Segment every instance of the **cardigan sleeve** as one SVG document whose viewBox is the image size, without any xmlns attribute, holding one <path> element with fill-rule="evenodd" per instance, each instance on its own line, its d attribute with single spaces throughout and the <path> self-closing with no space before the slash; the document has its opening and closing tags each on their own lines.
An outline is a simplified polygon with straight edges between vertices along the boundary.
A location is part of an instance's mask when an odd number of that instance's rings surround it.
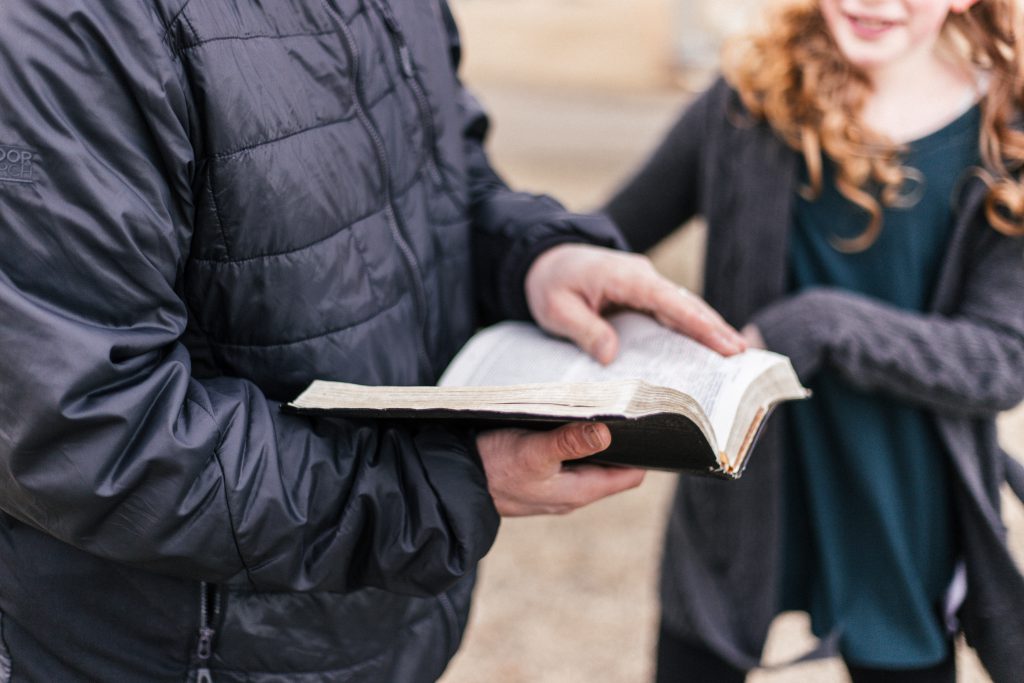
<svg viewBox="0 0 1024 683">
<path fill-rule="evenodd" d="M 883 392 L 947 415 L 984 416 L 1014 407 L 1024 398 L 1024 262 L 1024 242 L 983 227 L 971 258 L 966 261 L 965 281 L 958 308 L 950 314 L 912 312 L 854 293 L 826 287 L 811 288 L 766 307 L 753 317 L 770 349 L 790 356 L 799 375 L 806 380 L 822 367 L 832 367 L 853 385 L 863 390 Z"/>
<path fill-rule="evenodd" d="M 575 213 L 567 210 L 552 197 L 512 190 L 492 167 L 485 151 L 485 141 L 489 128 L 489 120 L 484 109 L 470 91 L 459 85 L 458 104 L 461 120 L 470 194 L 469 211 L 473 229 L 473 260 L 482 322 L 487 323 L 507 318 L 530 319 L 524 286 L 525 276 L 536 257 L 551 247 L 568 242 L 582 243 L 620 249 L 626 246 L 616 226 L 604 215 Z M 461 56 L 461 45 L 456 25 L 447 3 L 441 4 L 448 34 L 452 68 L 457 70 Z"/>
<path fill-rule="evenodd" d="M 722 114 L 717 110 L 729 86 L 721 79 L 686 108 L 648 159 L 640 168 L 611 198 L 604 209 L 620 229 L 632 248 L 638 251 L 646 251 L 699 212 L 701 169 L 710 116 Z"/>
</svg>

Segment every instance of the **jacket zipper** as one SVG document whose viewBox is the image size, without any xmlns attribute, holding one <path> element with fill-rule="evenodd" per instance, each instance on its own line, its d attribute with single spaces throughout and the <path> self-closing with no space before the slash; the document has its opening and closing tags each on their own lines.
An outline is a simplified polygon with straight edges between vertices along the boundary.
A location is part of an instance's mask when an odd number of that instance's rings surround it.
<svg viewBox="0 0 1024 683">
<path fill-rule="evenodd" d="M 209 667 L 212 656 L 212 647 L 215 631 L 212 625 L 219 613 L 220 608 L 219 601 L 220 597 L 216 586 L 201 581 L 200 586 L 200 623 L 196 649 L 197 671 L 195 683 L 213 683 L 211 672 Z"/>
<path fill-rule="evenodd" d="M 391 8 L 385 0 L 371 0 L 387 27 L 396 50 L 404 79 L 414 97 L 425 139 L 427 171 L 436 185 L 440 186 L 444 184 L 444 178 L 440 171 L 440 166 L 437 156 L 437 134 L 427 97 L 416 73 L 409 48 L 403 33 Z"/>
<path fill-rule="evenodd" d="M 393 191 L 391 180 L 390 166 L 382 136 L 365 108 L 358 49 L 355 39 L 343 16 L 328 1 L 324 0 L 324 4 L 327 8 L 343 39 L 351 61 L 351 66 L 355 87 L 354 109 L 357 116 L 373 143 L 380 168 L 385 202 L 385 213 L 390 231 L 402 255 L 413 290 L 416 316 L 420 330 L 420 342 L 417 346 L 417 351 L 424 368 L 424 372 L 432 372 L 433 365 L 426 351 L 427 323 L 427 299 L 419 264 L 407 238 L 394 205 Z M 420 380 L 434 381 L 432 376 Z"/>
</svg>

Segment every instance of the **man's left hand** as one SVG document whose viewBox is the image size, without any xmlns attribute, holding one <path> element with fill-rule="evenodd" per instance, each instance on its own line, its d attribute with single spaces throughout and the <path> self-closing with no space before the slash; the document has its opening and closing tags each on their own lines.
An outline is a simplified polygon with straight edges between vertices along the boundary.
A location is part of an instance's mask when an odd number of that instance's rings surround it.
<svg viewBox="0 0 1024 683">
<path fill-rule="evenodd" d="M 664 325 L 686 335 L 724 355 L 730 355 L 746 350 L 744 338 L 701 298 L 661 276 L 646 257 L 599 247 L 577 244 L 560 244 L 542 253 L 530 267 L 525 282 L 527 301 L 533 317 L 540 326 L 553 334 L 569 338 L 600 363 L 609 364 L 618 353 L 618 339 L 613 328 L 600 314 L 603 310 L 614 305 L 648 312 Z"/>
</svg>

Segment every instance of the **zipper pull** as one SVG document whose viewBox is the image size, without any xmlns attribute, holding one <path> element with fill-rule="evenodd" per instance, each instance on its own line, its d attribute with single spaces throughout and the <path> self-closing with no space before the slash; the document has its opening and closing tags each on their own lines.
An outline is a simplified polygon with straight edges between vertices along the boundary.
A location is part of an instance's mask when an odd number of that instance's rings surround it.
<svg viewBox="0 0 1024 683">
<path fill-rule="evenodd" d="M 385 0 L 373 0 L 373 3 L 377 8 L 388 30 L 392 35 L 397 45 L 400 59 L 400 63 L 403 75 L 407 78 L 413 78 L 413 65 L 409 49 L 401 30 L 391 8 Z"/>
<path fill-rule="evenodd" d="M 374 4 L 378 9 L 388 29 L 392 34 L 400 36 L 401 32 L 396 19 L 390 7 L 386 3 L 379 0 L 373 0 Z"/>
<path fill-rule="evenodd" d="M 212 655 L 212 642 L 215 630 L 207 626 L 201 627 L 196 652 L 197 658 L 205 665 Z"/>
<path fill-rule="evenodd" d="M 401 67 L 403 75 L 408 79 L 412 78 L 414 74 L 412 61 L 409 49 L 403 38 L 399 37 L 398 40 L 398 50 L 400 58 Z"/>
<path fill-rule="evenodd" d="M 212 675 L 209 666 L 209 662 L 212 656 L 213 641 L 215 634 L 215 629 L 210 626 L 211 598 L 210 586 L 202 582 L 201 587 L 200 625 L 195 654 L 197 661 L 196 678 L 195 683 L 213 683 Z M 219 595 L 214 593 L 213 598 L 212 612 L 214 619 L 219 611 Z"/>
<path fill-rule="evenodd" d="M 215 630 L 207 626 L 200 627 L 200 632 L 196 650 L 196 656 L 199 662 L 196 678 L 196 683 L 213 683 L 212 675 L 208 665 L 208 663 L 212 655 L 212 642 Z"/>
<path fill-rule="evenodd" d="M 372 0 L 373 4 L 377 7 L 378 11 L 382 16 L 389 31 L 393 34 L 401 36 L 401 32 L 396 18 L 394 15 L 392 10 L 385 0 Z"/>
</svg>

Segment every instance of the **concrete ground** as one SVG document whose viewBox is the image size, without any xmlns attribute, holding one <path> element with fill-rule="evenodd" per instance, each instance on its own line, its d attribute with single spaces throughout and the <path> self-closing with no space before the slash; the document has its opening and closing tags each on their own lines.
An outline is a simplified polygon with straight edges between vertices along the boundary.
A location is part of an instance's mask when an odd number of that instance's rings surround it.
<svg viewBox="0 0 1024 683">
<path fill-rule="evenodd" d="M 689 96 L 684 88 L 700 78 L 682 78 L 672 67 L 671 14 L 665 0 L 456 0 L 452 3 L 463 32 L 466 64 L 462 75 L 493 113 L 492 160 L 514 186 L 556 195 L 574 209 L 594 208 L 646 154 Z M 674 478 L 663 473 L 650 473 L 640 488 L 564 517 L 505 520 L 494 548 L 481 567 L 477 599 L 465 643 L 441 683 L 621 683 L 650 680 L 657 610 L 655 590 L 659 543 Z M 692 226 L 669 239 L 653 255 L 665 273 L 693 288 L 700 280 L 701 227 Z M 784 615 L 773 628 L 767 650 L 767 661 L 783 661 L 804 651 L 813 643 L 802 615 Z M 828 661 L 753 674 L 751 683 L 841 683 L 848 680 L 840 663 Z M 1001 435 L 1007 448 L 1024 459 L 1024 406 L 1001 419 Z M 1017 554 L 1024 561 L 1024 509 L 1007 499 L 1006 515 Z M 960 648 L 961 681 L 969 683 L 989 681 L 969 651 Z"/>
</svg>

